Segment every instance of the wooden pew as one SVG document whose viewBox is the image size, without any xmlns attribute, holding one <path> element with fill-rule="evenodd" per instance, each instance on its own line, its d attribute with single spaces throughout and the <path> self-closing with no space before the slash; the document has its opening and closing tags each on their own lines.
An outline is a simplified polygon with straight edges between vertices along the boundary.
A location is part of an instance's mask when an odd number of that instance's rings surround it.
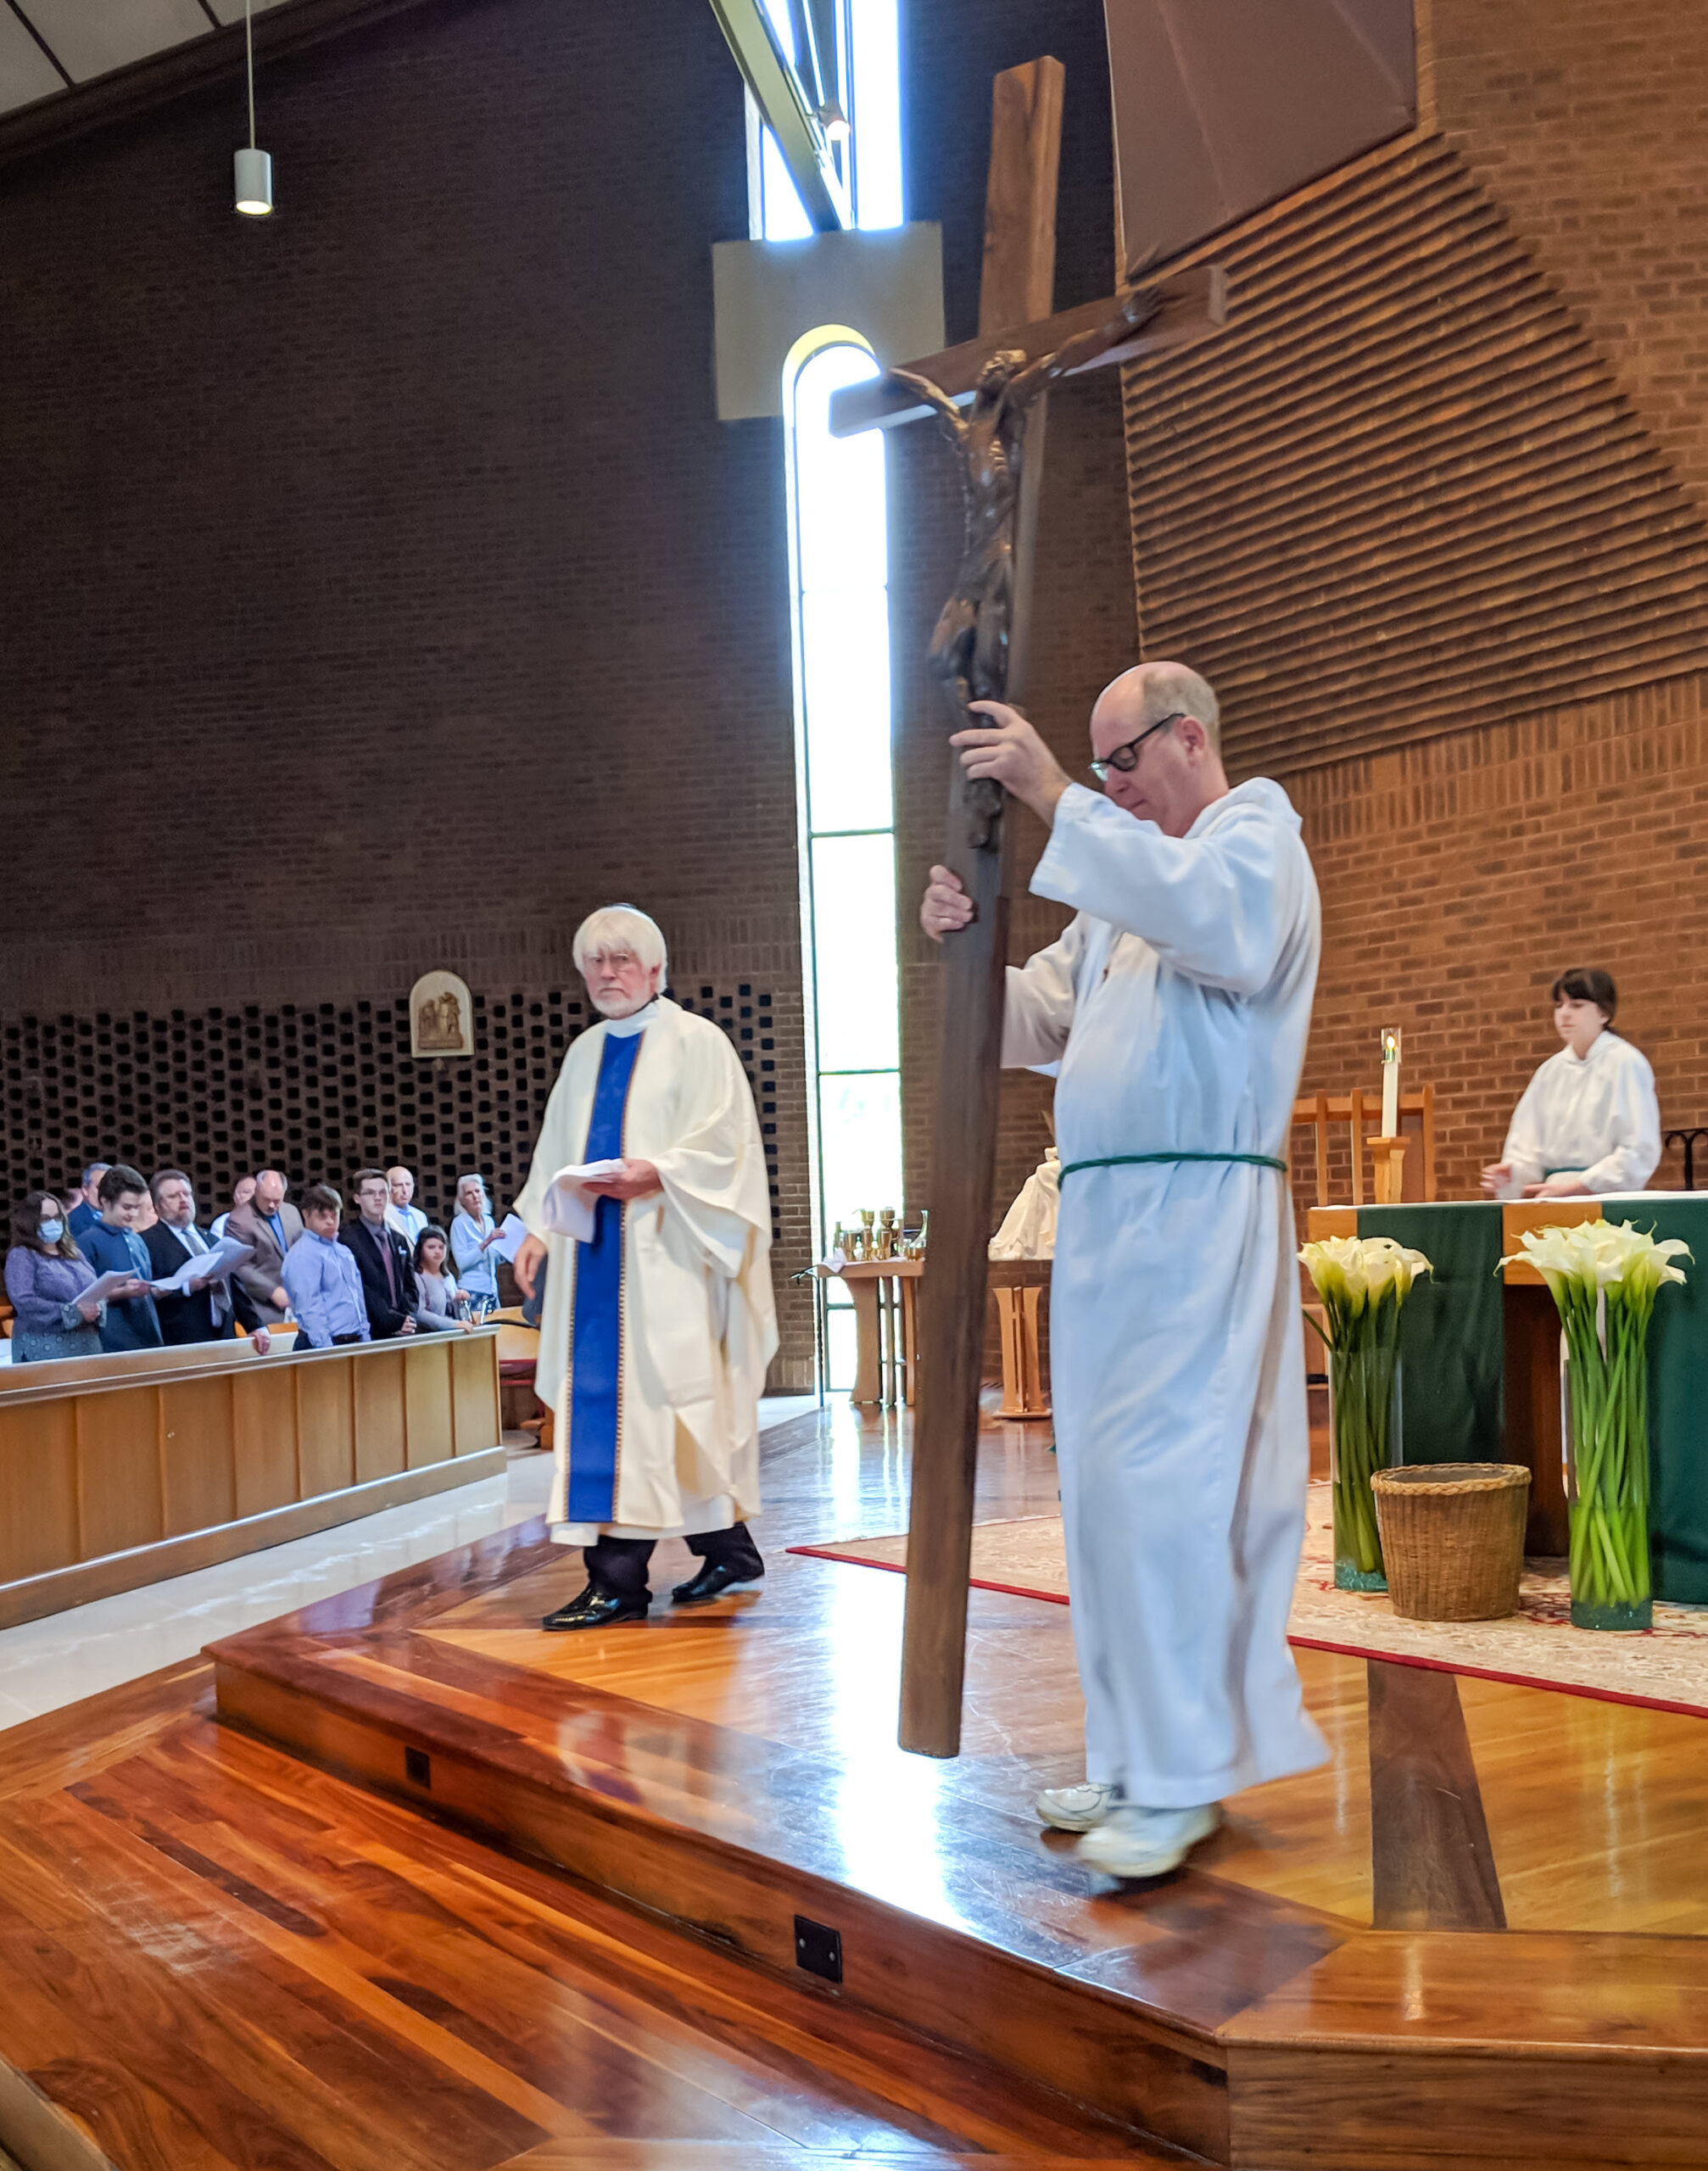
<svg viewBox="0 0 1708 2171">
<path fill-rule="evenodd" d="M 9 1625 L 267 1547 L 431 1493 L 504 1473 L 495 1329 L 316 1350 L 275 1348 L 262 1357 L 248 1338 L 0 1368 L 0 1627 Z"/>
</svg>

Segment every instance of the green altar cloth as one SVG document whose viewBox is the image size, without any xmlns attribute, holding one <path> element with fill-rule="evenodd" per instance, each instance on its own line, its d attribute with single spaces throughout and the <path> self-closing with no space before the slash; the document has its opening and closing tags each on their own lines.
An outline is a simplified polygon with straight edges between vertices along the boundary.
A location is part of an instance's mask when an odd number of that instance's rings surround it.
<svg viewBox="0 0 1708 2171">
<path fill-rule="evenodd" d="M 1499 1460 L 1504 1454 L 1504 1339 L 1501 1284 L 1497 1270 L 1503 1249 L 1501 1207 L 1495 1201 L 1359 1208 L 1359 1236 L 1387 1236 L 1430 1259 L 1432 1272 L 1416 1281 L 1400 1315 L 1403 1457 L 1407 1464 Z"/>
<path fill-rule="evenodd" d="M 1695 1262 L 1682 1261 L 1688 1280 L 1683 1286 L 1669 1286 L 1658 1293 L 1649 1332 L 1649 1419 L 1651 1486 L 1650 1526 L 1651 1561 L 1655 1595 L 1677 1604 L 1708 1605 L 1708 1193 L 1605 1201 L 1603 1218 L 1649 1229 L 1660 1238 L 1680 1237 L 1690 1246 Z"/>
<path fill-rule="evenodd" d="M 1503 1252 L 1501 1208 L 1497 1202 L 1445 1202 L 1432 1205 L 1359 1208 L 1359 1236 L 1387 1236 L 1431 1258 L 1434 1277 L 1419 1281 L 1402 1314 L 1404 1457 L 1408 1463 L 1504 1458 L 1503 1286 L 1495 1270 Z M 1658 1296 L 1649 1340 L 1652 1561 L 1655 1596 L 1677 1604 L 1708 1605 L 1708 1194 L 1644 1193 L 1602 1201 L 1604 1217 L 1684 1241 L 1694 1254 L 1684 1286 L 1669 1286 Z"/>
</svg>

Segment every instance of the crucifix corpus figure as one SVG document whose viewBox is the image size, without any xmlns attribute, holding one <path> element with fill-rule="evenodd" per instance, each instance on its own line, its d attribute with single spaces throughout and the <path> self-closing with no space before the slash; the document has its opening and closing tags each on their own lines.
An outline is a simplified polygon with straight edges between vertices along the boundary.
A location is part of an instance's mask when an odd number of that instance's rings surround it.
<svg viewBox="0 0 1708 2171">
<path fill-rule="evenodd" d="M 1054 352 L 1030 361 L 1021 349 L 1002 349 L 991 356 L 980 371 L 971 404 L 964 411 L 950 395 L 922 374 L 898 367 L 888 374 L 934 410 L 958 455 L 965 505 L 965 544 L 956 584 L 938 619 L 929 651 L 928 667 L 943 690 L 953 730 L 965 727 L 969 702 L 1004 698 L 1007 693 L 1010 633 L 1014 607 L 1016 533 L 1027 415 L 1037 398 L 1058 381 L 1116 344 L 1146 319 L 1154 304 L 1131 294 L 1112 321 L 1080 333 Z M 963 788 L 971 847 L 990 848 L 1002 806 L 1002 788 L 986 779 L 974 779 Z"/>
</svg>

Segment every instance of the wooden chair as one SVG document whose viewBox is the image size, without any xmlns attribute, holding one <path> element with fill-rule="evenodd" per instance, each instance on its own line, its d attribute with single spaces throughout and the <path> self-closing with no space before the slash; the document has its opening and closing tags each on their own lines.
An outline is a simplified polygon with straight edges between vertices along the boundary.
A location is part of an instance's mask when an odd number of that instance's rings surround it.
<svg viewBox="0 0 1708 2171">
<path fill-rule="evenodd" d="M 1380 1132 L 1381 1096 L 1355 1090 L 1335 1096 L 1321 1091 L 1295 1102 L 1293 1127 L 1310 1126 L 1314 1133 L 1315 1205 L 1336 1203 L 1329 1196 L 1331 1131 L 1335 1124 L 1346 1124 L 1349 1134 L 1352 1206 L 1359 1207 L 1366 1203 L 1365 1141 Z M 1403 1171 L 1404 1203 L 1432 1203 L 1436 1197 L 1434 1089 L 1427 1086 L 1399 1097 L 1400 1132 L 1415 1141 L 1405 1156 Z"/>
</svg>

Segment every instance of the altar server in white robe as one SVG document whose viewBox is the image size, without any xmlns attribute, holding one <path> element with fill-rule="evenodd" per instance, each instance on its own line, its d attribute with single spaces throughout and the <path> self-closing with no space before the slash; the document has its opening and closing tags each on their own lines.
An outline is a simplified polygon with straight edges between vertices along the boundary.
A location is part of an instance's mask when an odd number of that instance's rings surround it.
<svg viewBox="0 0 1708 2171">
<path fill-rule="evenodd" d="M 1086 1783 L 1045 1791 L 1037 1809 L 1047 1824 L 1082 1833 L 1080 1854 L 1106 1874 L 1144 1878 L 1171 1869 L 1219 1824 L 1223 1795 L 1320 1764 L 1326 1750 L 1306 1712 L 1286 1632 L 1303 1536 L 1309 1451 L 1294 1229 L 1284 1161 L 1320 956 L 1320 903 L 1298 816 L 1276 784 L 1257 779 L 1230 790 L 1220 755 L 1218 706 L 1207 683 L 1183 666 L 1154 662 L 1122 674 L 1098 697 L 1090 725 L 1101 794 L 1070 781 L 1029 723 L 1002 704 L 974 704 L 991 722 L 955 737 L 968 773 L 996 778 L 1052 827 L 1031 889 L 1076 911 L 1061 939 L 1007 974 L 1003 1062 L 1060 1065 L 1056 1104 L 1061 1198 L 1052 1288 L 1052 1378 L 1073 1623 L 1086 1711 Z M 967 924 L 972 907 L 953 873 L 934 868 L 921 924 L 940 939 Z"/>
<path fill-rule="evenodd" d="M 1600 1195 L 1643 1190 L 1660 1162 L 1663 1146 L 1653 1069 L 1638 1049 L 1610 1030 L 1618 1004 L 1613 977 L 1599 967 L 1575 967 L 1559 975 L 1551 990 L 1555 1027 L 1566 1046 L 1539 1066 L 1515 1109 L 1500 1160 L 1482 1171 L 1482 1189 L 1492 1196 L 1536 1197 Z"/>
<path fill-rule="evenodd" d="M 547 1630 L 576 1630 L 645 1619 L 650 1600 L 647 1567 L 657 1538 L 681 1535 L 704 1565 L 672 1594 L 675 1604 L 704 1603 L 765 1572 L 746 1523 L 760 1509 L 758 1399 L 778 1337 L 769 1268 L 771 1211 L 767 1174 L 752 1094 L 737 1055 L 722 1030 L 665 997 L 665 940 L 653 920 L 628 906 L 594 912 L 574 936 L 573 957 L 601 1021 L 572 1041 L 544 1115 L 530 1175 L 515 1208 L 528 1231 L 514 1261 L 517 1281 L 530 1297 L 541 1262 L 549 1259 L 535 1392 L 555 1409 L 556 1471 L 549 1514 L 554 1541 L 583 1548 L 587 1587 L 543 1622 Z M 551 1232 L 546 1197 L 561 1169 L 608 1159 L 619 1169 L 581 1188 L 595 1203 L 590 1241 Z"/>
</svg>

